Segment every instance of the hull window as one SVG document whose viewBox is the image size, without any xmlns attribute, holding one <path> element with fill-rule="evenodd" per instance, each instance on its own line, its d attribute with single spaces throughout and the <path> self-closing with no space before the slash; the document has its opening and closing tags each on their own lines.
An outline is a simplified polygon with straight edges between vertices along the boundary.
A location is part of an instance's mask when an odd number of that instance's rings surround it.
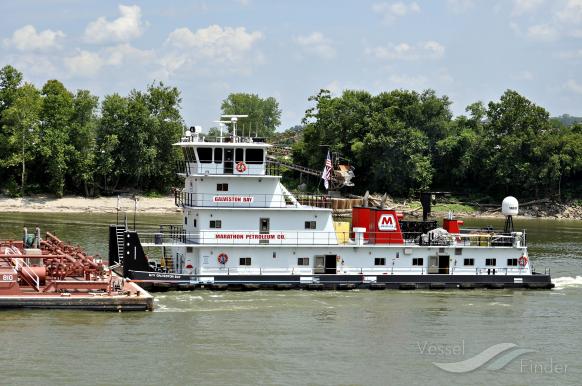
<svg viewBox="0 0 582 386">
<path fill-rule="evenodd" d="M 269 234 L 270 232 L 270 219 L 268 218 L 260 218 L 259 224 L 259 228 L 260 234 Z M 259 240 L 259 244 L 269 244 L 269 239 L 264 239 L 266 240 Z"/>
<path fill-rule="evenodd" d="M 309 258 L 307 257 L 299 257 L 298 260 L 297 265 L 300 266 L 309 266 Z"/>
<path fill-rule="evenodd" d="M 374 263 L 377 266 L 382 266 L 386 265 L 386 259 L 384 258 L 375 258 Z"/>
<path fill-rule="evenodd" d="M 251 257 L 243 257 L 239 259 L 239 265 L 242 266 L 251 266 Z"/>
<path fill-rule="evenodd" d="M 485 265 L 488 266 L 496 266 L 496 259 L 494 258 L 489 258 L 485 260 L 487 261 L 486 262 Z"/>
<path fill-rule="evenodd" d="M 465 258 L 464 261 L 464 266 L 474 266 L 474 259 L 472 258 Z"/>
<path fill-rule="evenodd" d="M 305 229 L 316 229 L 316 221 L 305 221 Z"/>
</svg>

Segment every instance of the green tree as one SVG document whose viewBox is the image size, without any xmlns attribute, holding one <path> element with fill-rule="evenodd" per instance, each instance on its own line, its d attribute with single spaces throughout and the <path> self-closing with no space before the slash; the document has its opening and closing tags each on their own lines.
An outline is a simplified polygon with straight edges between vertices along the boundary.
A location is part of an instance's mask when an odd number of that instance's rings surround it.
<svg viewBox="0 0 582 386">
<path fill-rule="evenodd" d="M 243 93 L 231 93 L 222 103 L 221 107 L 223 115 L 248 115 L 248 118 L 242 119 L 238 125 L 239 131 L 237 135 L 247 134 L 256 135 L 260 137 L 269 137 L 273 135 L 276 129 L 280 124 L 281 112 L 279 104 L 275 98 L 269 97 L 262 99 L 257 94 Z"/>
<path fill-rule="evenodd" d="M 10 65 L 5 65 L 0 71 L 0 116 L 3 111 L 9 107 L 17 96 L 18 89 L 21 85 L 23 77 L 23 74 Z"/>
<path fill-rule="evenodd" d="M 49 190 L 60 198 L 64 193 L 65 183 L 65 179 L 68 169 L 69 158 L 74 149 L 71 144 L 70 131 L 71 119 L 74 113 L 73 96 L 59 80 L 49 80 L 43 87 L 41 92 L 43 101 L 40 116 L 41 121 L 40 132 L 40 151 L 47 173 Z"/>
<path fill-rule="evenodd" d="M 435 186 L 443 190 L 461 191 L 468 192 L 482 183 L 479 173 L 480 167 L 479 151 L 481 139 L 483 134 L 483 124 L 486 111 L 482 102 L 476 102 L 466 107 L 467 116 L 463 115 L 457 117 L 450 123 L 447 135 L 436 143 L 433 155 L 435 169 Z"/>
<path fill-rule="evenodd" d="M 2 151 L 4 155 L 0 160 L 0 167 L 13 169 L 19 166 L 21 167 L 20 178 L 20 194 L 24 197 L 26 184 L 26 163 L 35 159 L 34 147 L 38 144 L 39 114 L 41 109 L 42 103 L 39 91 L 31 83 L 26 83 L 17 89 L 10 104 L 2 113 L 1 117 L 3 124 Z"/>
<path fill-rule="evenodd" d="M 9 154 L 11 150 L 7 139 L 12 135 L 13 127 L 11 129 L 3 116 L 3 112 L 11 106 L 16 96 L 16 94 L 22 82 L 22 74 L 13 67 L 8 65 L 0 69 L 0 154 Z M 0 185 L 16 184 L 14 175 L 12 170 L 9 170 L 9 167 L 5 165 L 4 167 L 0 167 Z M 12 186 L 12 190 L 14 190 L 14 186 Z"/>
<path fill-rule="evenodd" d="M 97 120 L 96 111 L 98 104 L 98 97 L 94 96 L 87 90 L 78 90 L 73 99 L 73 112 L 70 125 L 70 141 L 73 148 L 70 157 L 70 166 L 69 170 L 71 185 L 78 191 L 82 190 L 86 197 L 94 194 L 94 183 L 96 160 L 96 132 Z"/>
<path fill-rule="evenodd" d="M 127 143 L 129 141 L 126 136 L 126 125 L 128 110 L 128 99 L 116 93 L 105 97 L 101 105 L 101 117 L 97 125 L 96 142 L 96 171 L 102 184 L 97 184 L 105 193 L 110 193 L 116 189 L 125 170 L 124 166 L 126 159 L 121 143 L 124 139 Z"/>
<path fill-rule="evenodd" d="M 334 97 L 326 90 L 321 90 L 317 95 L 310 98 L 316 105 L 307 110 L 303 122 L 305 126 L 302 141 L 294 146 L 294 162 L 306 164 L 314 168 L 322 167 L 326 153 L 320 145 L 328 145 L 332 151 L 340 153 L 356 165 L 357 189 L 383 191 L 393 194 L 406 195 L 421 189 L 427 189 L 431 184 L 434 173 L 430 150 L 433 142 L 446 135 L 450 119 L 449 102 L 446 97 L 438 98 L 432 90 L 419 94 L 413 91 L 397 90 L 381 93 L 375 96 L 365 91 L 347 90 L 339 97 Z"/>
<path fill-rule="evenodd" d="M 176 161 L 181 159 L 181 155 L 180 149 L 172 145 L 179 141 L 184 129 L 184 124 L 180 112 L 180 108 L 181 98 L 179 90 L 175 87 L 169 87 L 160 82 L 159 84 L 152 84 L 148 87 L 146 97 L 146 103 L 151 115 L 151 133 L 149 146 L 155 153 L 151 167 L 148 173 L 148 179 L 147 188 L 156 190 L 162 192 L 167 189 L 172 184 L 176 182 Z"/>
<path fill-rule="evenodd" d="M 152 84 L 144 91 L 132 90 L 126 98 L 115 94 L 105 97 L 102 106 L 102 116 L 98 125 L 96 146 L 97 150 L 97 170 L 105 191 L 114 191 L 122 180 L 122 187 L 138 189 L 164 191 L 176 181 L 176 161 L 182 156 L 173 144 L 179 141 L 184 126 L 180 111 L 181 96 L 178 89 L 159 83 Z"/>
<path fill-rule="evenodd" d="M 481 167 L 484 172 L 484 187 L 498 195 L 514 194 L 517 187 L 528 195 L 539 197 L 539 189 L 543 186 L 540 177 L 541 169 L 548 160 L 548 155 L 541 150 L 543 134 L 551 129 L 548 112 L 514 91 L 508 89 L 501 97 L 499 102 L 489 102 L 487 110 L 487 121 L 484 125 L 484 136 L 480 151 Z"/>
</svg>

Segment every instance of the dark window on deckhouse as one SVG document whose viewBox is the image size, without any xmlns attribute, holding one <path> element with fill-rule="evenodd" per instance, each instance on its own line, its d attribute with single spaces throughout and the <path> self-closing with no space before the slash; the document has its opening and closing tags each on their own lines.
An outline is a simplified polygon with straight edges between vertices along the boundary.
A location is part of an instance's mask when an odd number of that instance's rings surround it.
<svg viewBox="0 0 582 386">
<path fill-rule="evenodd" d="M 211 148 L 205 147 L 201 147 L 197 149 L 198 157 L 200 163 L 212 163 L 213 161 L 213 149 Z"/>
</svg>

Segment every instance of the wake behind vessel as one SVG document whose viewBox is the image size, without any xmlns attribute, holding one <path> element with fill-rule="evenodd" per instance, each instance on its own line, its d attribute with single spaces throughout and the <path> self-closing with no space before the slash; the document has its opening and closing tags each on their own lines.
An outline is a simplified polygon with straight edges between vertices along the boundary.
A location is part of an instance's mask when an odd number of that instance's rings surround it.
<svg viewBox="0 0 582 386">
<path fill-rule="evenodd" d="M 514 232 L 511 216 L 517 214 L 517 200 L 508 197 L 503 204 L 507 220 L 504 231 L 485 229 L 462 229 L 463 222 L 452 217 L 444 219 L 440 229 L 435 221 L 404 221 L 401 213 L 382 207 L 361 206 L 352 208 L 352 224 L 333 222 L 330 196 L 293 194 L 281 183 L 280 163 L 267 155 L 272 146 L 255 138 L 236 136 L 236 121 L 239 116 L 231 116 L 234 132 L 228 137 L 206 138 L 198 126 L 188 131 L 177 145 L 182 149 L 185 161 L 179 174 L 185 179 L 184 188 L 175 192 L 175 204 L 183 210 L 183 224 L 161 226 L 157 233 L 139 233 L 128 230 L 126 226 L 112 225 L 110 229 L 109 265 L 122 264 L 124 276 L 152 289 L 209 287 L 214 289 L 299 288 L 315 289 L 388 288 L 412 289 L 419 288 L 552 288 L 549 272 L 537 273 L 528 258 L 526 232 Z M 350 170 L 341 167 L 332 180 L 351 183 Z M 159 258 L 147 258 L 144 248 L 159 248 Z"/>
</svg>

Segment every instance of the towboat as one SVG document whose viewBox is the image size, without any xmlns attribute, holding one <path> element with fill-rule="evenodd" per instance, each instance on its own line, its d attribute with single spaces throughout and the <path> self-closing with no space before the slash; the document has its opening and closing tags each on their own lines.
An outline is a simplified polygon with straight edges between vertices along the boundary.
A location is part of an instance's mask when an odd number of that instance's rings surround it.
<svg viewBox="0 0 582 386">
<path fill-rule="evenodd" d="M 161 225 L 155 232 L 137 232 L 122 224 L 111 225 L 109 231 L 109 264 L 120 268 L 123 276 L 151 290 L 184 289 L 199 288 L 245 290 L 262 288 L 277 289 L 380 289 L 511 288 L 545 289 L 552 288 L 549 271 L 537 272 L 528 257 L 526 231 L 514 231 L 512 217 L 518 213 L 518 202 L 511 196 L 503 201 L 503 212 L 508 216 L 504 230 L 464 229 L 462 220 L 449 216 L 440 224 L 433 220 L 405 220 L 401 213 L 381 205 L 373 206 L 364 202 L 351 208 L 351 223 L 334 221 L 332 210 L 333 197 L 326 195 L 311 195 L 292 193 L 281 182 L 281 168 L 286 165 L 270 156 L 273 146 L 260 139 L 237 136 L 234 115 L 232 135 L 213 138 L 202 135 L 200 127 L 191 127 L 176 145 L 181 148 L 185 158 L 179 173 L 184 179 L 184 188 L 175 190 L 175 204 L 183 210 L 182 224 Z M 333 172 L 332 180 L 350 184 L 353 174 L 348 167 Z"/>
</svg>

